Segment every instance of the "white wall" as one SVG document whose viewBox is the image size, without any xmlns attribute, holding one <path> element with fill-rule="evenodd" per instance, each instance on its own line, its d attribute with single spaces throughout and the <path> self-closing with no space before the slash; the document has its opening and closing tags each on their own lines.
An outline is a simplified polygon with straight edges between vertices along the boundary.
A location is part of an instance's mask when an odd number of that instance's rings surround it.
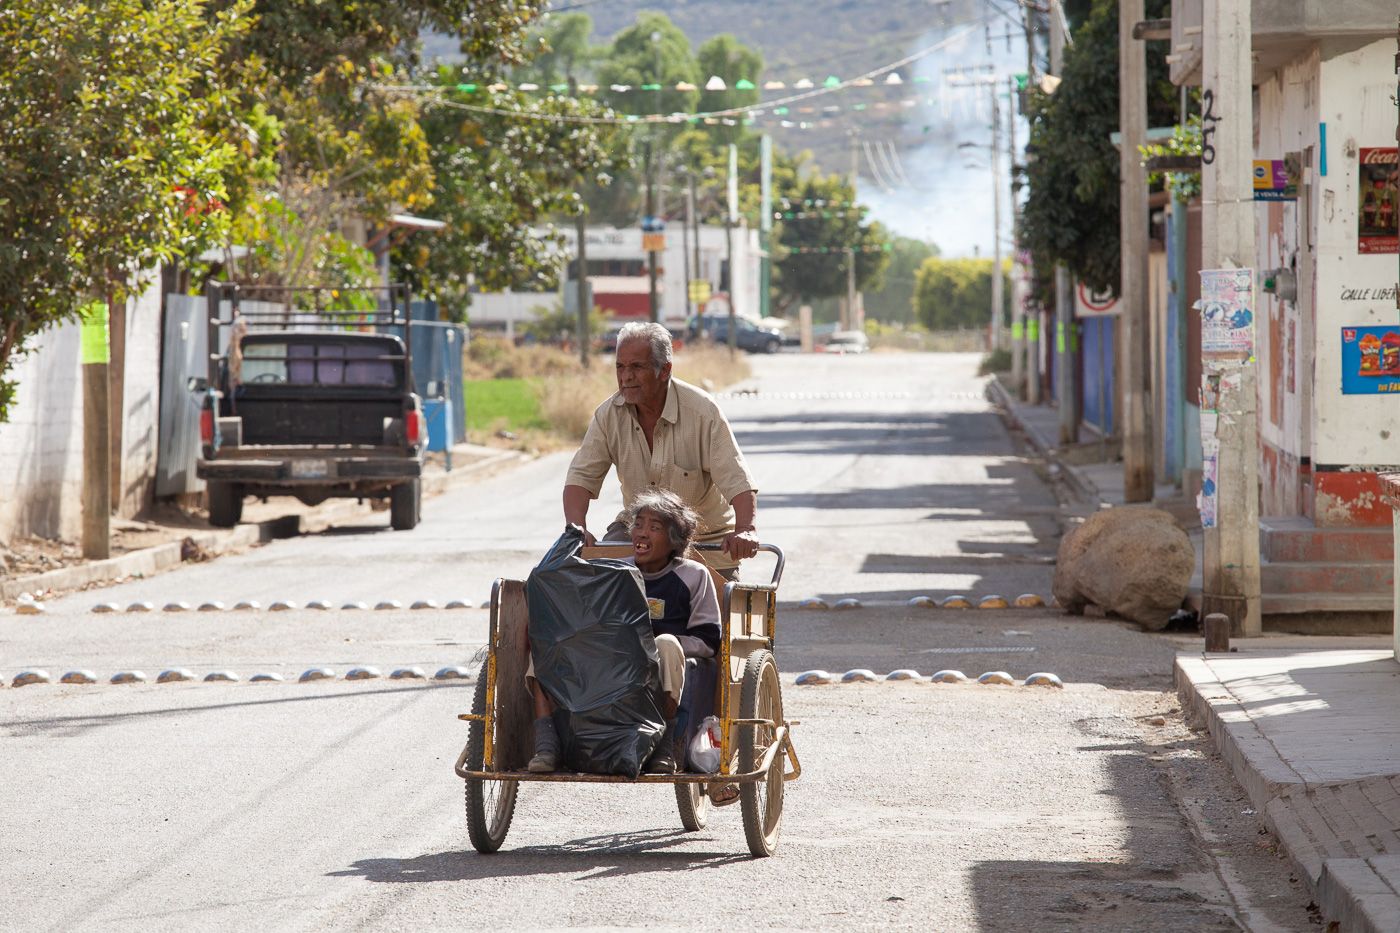
<svg viewBox="0 0 1400 933">
<path fill-rule="evenodd" d="M 0 542 L 27 535 L 76 540 L 81 534 L 82 448 L 83 432 L 80 324 L 70 323 L 43 333 L 29 342 L 32 349 L 11 372 L 19 385 L 8 423 L 0 423 Z M 112 504 L 119 515 L 134 515 L 149 503 L 155 477 L 159 407 L 160 301 L 158 283 L 127 307 L 122 502 Z"/>
<path fill-rule="evenodd" d="M 1341 395 L 1340 332 L 1344 326 L 1393 325 L 1399 321 L 1392 290 L 1397 281 L 1397 255 L 1359 255 L 1357 243 L 1357 194 L 1359 147 L 1395 147 L 1396 111 L 1392 98 L 1395 86 L 1393 37 L 1328 59 L 1324 47 L 1318 118 L 1327 124 L 1327 176 L 1317 178 L 1313 204 L 1317 219 L 1315 419 L 1312 450 L 1314 464 L 1380 466 L 1400 463 L 1400 399 L 1382 395 Z"/>
</svg>

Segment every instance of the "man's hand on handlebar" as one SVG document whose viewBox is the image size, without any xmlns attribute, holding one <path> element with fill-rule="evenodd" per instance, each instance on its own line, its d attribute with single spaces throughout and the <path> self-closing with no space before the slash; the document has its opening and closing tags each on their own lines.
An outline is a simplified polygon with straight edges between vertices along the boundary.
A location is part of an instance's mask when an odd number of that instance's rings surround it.
<svg viewBox="0 0 1400 933">
<path fill-rule="evenodd" d="M 754 530 L 746 530 L 733 532 L 725 538 L 722 544 L 722 548 L 732 559 L 741 560 L 754 556 L 757 552 L 759 547 L 759 540 Z"/>
</svg>

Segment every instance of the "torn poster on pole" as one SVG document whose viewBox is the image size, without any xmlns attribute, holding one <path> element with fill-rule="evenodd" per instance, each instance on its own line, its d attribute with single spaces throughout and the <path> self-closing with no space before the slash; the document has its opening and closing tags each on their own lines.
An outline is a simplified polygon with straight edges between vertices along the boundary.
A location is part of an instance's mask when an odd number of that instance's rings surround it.
<svg viewBox="0 0 1400 933">
<path fill-rule="evenodd" d="M 1250 268 L 1201 270 L 1201 298 L 1194 306 L 1202 312 L 1202 358 L 1207 363 L 1243 363 L 1253 359 L 1255 342 L 1254 313 L 1254 270 Z"/>
<path fill-rule="evenodd" d="M 1201 519 L 1201 528 L 1211 528 L 1217 526 L 1217 485 L 1219 449 L 1220 445 L 1218 439 L 1213 437 L 1202 437 L 1202 486 L 1197 498 L 1197 504 Z"/>
</svg>

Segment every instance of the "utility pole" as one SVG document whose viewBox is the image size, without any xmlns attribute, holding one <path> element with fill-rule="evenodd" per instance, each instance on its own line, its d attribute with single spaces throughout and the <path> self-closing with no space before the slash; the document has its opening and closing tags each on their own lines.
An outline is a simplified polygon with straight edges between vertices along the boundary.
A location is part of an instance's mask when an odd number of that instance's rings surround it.
<svg viewBox="0 0 1400 933">
<path fill-rule="evenodd" d="M 1073 287 L 1067 268 L 1061 263 L 1057 263 L 1054 277 L 1055 307 L 1054 341 L 1056 394 L 1059 408 L 1059 444 L 1064 445 L 1078 443 L 1078 413 L 1075 362 L 1075 352 L 1077 348 L 1077 325 L 1073 312 Z M 1050 36 L 1049 49 L 1051 74 L 1059 78 L 1063 68 L 1063 53 L 1067 38 L 1064 28 L 1060 0 L 1050 0 Z"/>
<path fill-rule="evenodd" d="M 89 305 L 85 312 L 81 329 L 81 355 L 83 387 L 83 474 L 82 497 L 82 554 L 89 559 L 107 559 L 110 555 L 110 514 L 111 510 L 109 396 L 109 366 L 108 307 L 101 301 Z"/>
<path fill-rule="evenodd" d="M 576 216 L 576 234 L 577 242 L 576 257 L 577 321 L 580 361 L 584 369 L 589 368 L 589 318 L 591 310 L 591 301 L 589 295 L 586 252 L 586 236 L 587 214 L 581 209 Z"/>
<path fill-rule="evenodd" d="M 688 175 L 688 198 L 687 215 L 688 221 L 692 226 L 692 242 L 693 256 L 692 265 L 694 277 L 697 281 L 702 278 L 701 265 L 700 230 L 699 218 L 697 208 L 696 187 L 693 169 Z M 702 309 L 697 304 L 697 313 L 701 313 Z"/>
<path fill-rule="evenodd" d="M 1254 206 L 1252 188 L 1251 0 L 1205 0 L 1203 23 L 1202 269 L 1206 270 L 1253 269 L 1255 258 Z M 1204 378 L 1218 384 L 1216 443 L 1216 517 L 1213 526 L 1204 529 L 1203 613 L 1222 612 L 1230 617 L 1232 633 L 1245 636 L 1261 635 L 1258 487 L 1257 375 L 1251 352 L 1249 360 L 1219 361 L 1203 353 Z M 1203 446 L 1213 443 L 1203 430 Z"/>
<path fill-rule="evenodd" d="M 854 328 L 856 291 L 855 284 L 855 266 L 853 244 L 845 248 L 847 279 L 847 292 L 844 306 L 841 311 L 840 330 L 848 330 Z M 853 129 L 849 132 L 851 165 L 850 176 L 851 199 L 853 207 L 857 200 L 859 165 L 859 130 Z"/>
<path fill-rule="evenodd" d="M 1001 328 L 1004 312 L 1001 232 L 1001 193 L 1002 181 L 1000 175 L 1000 110 L 998 96 L 998 82 L 995 77 L 986 82 L 991 94 L 992 138 L 990 161 L 993 184 L 993 264 L 991 284 L 991 320 L 988 345 L 991 352 L 1001 347 Z"/>
<path fill-rule="evenodd" d="M 771 268 L 770 245 L 773 216 L 772 195 L 772 139 L 767 133 L 760 136 L 760 254 L 759 309 L 760 317 L 767 318 L 770 314 Z"/>
<path fill-rule="evenodd" d="M 691 276 L 689 230 L 690 230 L 690 212 L 693 208 L 693 202 L 687 198 L 687 210 L 681 225 L 682 231 L 682 251 L 685 287 L 685 296 L 684 303 L 687 325 L 691 322 L 693 314 L 693 305 L 690 286 Z M 687 176 L 691 171 L 687 169 Z"/>
<path fill-rule="evenodd" d="M 655 217 L 654 168 L 652 140 L 647 140 L 644 151 L 646 183 L 644 231 L 650 226 Z M 649 291 L 649 320 L 654 323 L 659 322 L 659 306 L 657 284 L 658 271 L 657 266 L 657 253 L 653 250 L 647 250 L 647 256 Z"/>
<path fill-rule="evenodd" d="M 728 148 L 727 210 L 726 215 L 726 239 L 728 268 L 729 322 L 727 336 L 731 358 L 737 354 L 737 296 L 733 241 L 737 210 L 737 146 L 731 143 Z"/>
<path fill-rule="evenodd" d="M 1144 0 L 1119 0 L 1120 202 L 1120 282 L 1122 366 L 1121 375 L 1122 447 L 1125 503 L 1152 502 L 1155 487 L 1150 397 L 1151 367 L 1148 303 L 1148 196 L 1146 175 L 1139 150 L 1146 140 L 1146 49 L 1142 41 L 1133 38 L 1133 27 L 1144 18 Z"/>
</svg>

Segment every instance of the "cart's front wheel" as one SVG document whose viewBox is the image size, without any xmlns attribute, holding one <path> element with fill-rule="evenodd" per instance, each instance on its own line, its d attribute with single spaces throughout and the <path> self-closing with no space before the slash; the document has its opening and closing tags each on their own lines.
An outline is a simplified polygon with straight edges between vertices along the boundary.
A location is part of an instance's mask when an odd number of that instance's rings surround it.
<svg viewBox="0 0 1400 933">
<path fill-rule="evenodd" d="M 676 783 L 675 788 L 677 802 L 682 824 L 687 831 L 695 832 L 704 829 L 707 823 L 710 802 L 705 785 L 698 783 Z"/>
<path fill-rule="evenodd" d="M 518 786 L 516 781 L 496 781 L 468 778 L 465 782 L 465 805 L 468 834 L 472 844 L 478 852 L 485 854 L 496 852 L 504 842 L 513 816 Z M 482 771 L 485 759 L 485 724 L 479 721 L 470 721 L 466 760 L 467 770 Z M 487 664 L 483 663 L 478 676 L 472 709 L 473 714 L 482 715 L 486 713 Z"/>
<path fill-rule="evenodd" d="M 743 677 L 740 702 L 740 718 L 751 720 L 768 720 L 769 725 L 746 723 L 738 726 L 736 739 L 739 772 L 747 773 L 757 769 L 776 734 L 777 727 L 784 722 L 778 669 L 770 651 L 758 650 L 748 656 Z M 751 853 L 759 857 L 771 856 L 776 848 L 783 803 L 785 756 L 780 750 L 773 759 L 766 775 L 757 782 L 741 784 L 740 800 L 746 837 Z"/>
</svg>

